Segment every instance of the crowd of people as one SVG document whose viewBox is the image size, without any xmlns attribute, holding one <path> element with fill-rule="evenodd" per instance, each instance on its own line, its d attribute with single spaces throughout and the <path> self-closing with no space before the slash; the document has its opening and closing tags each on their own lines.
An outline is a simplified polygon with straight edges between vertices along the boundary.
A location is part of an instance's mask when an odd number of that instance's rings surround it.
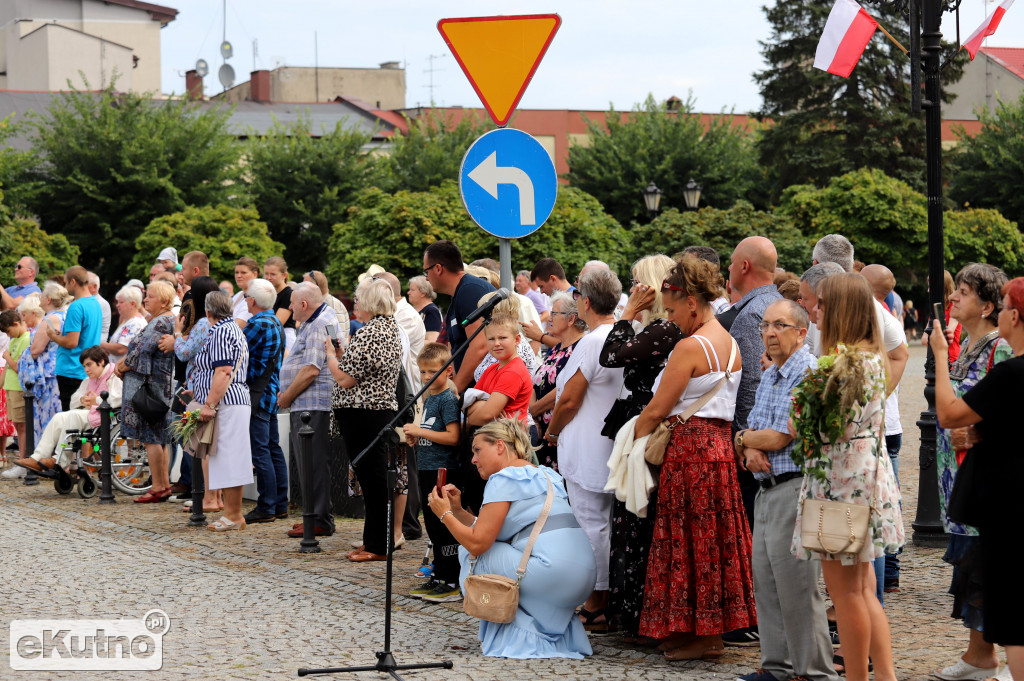
<svg viewBox="0 0 1024 681">
<path fill-rule="evenodd" d="M 5 479 L 70 465 L 54 447 L 62 431 L 96 426 L 98 395 L 106 391 L 126 437 L 145 444 L 153 483 L 137 504 L 188 497 L 192 465 L 202 465 L 207 484 L 203 511 L 221 515 L 208 528 L 221 533 L 289 517 L 289 467 L 280 440 L 278 411 L 289 410 L 289 448 L 296 453 L 304 414 L 313 430 L 312 457 L 292 457 L 315 514 L 315 535 L 335 533 L 331 441 L 341 439 L 350 458 L 366 450 L 344 487 L 363 497 L 363 536 L 344 556 L 351 562 L 383 561 L 421 512 L 435 555 L 410 595 L 431 602 L 460 601 L 468 574 L 498 574 L 519 579 L 519 607 L 513 621 L 481 621 L 483 654 L 504 657 L 580 657 L 593 653 L 587 634 L 618 632 L 632 645 L 659 648 L 667 660 L 717 659 L 728 645 L 761 645 L 761 665 L 740 680 L 767 681 L 896 678 L 884 599 L 899 590 L 904 524 L 899 485 L 899 387 L 920 318 L 895 292 L 896 278 L 883 263 L 860 264 L 848 239 L 832 233 L 817 241 L 804 273 L 782 272 L 770 238 L 746 237 L 729 254 L 726 280 L 719 252 L 704 245 L 642 258 L 630 267 L 628 292 L 606 262 L 588 261 L 571 284 L 562 264 L 549 257 L 516 274 L 514 289 L 485 316 L 465 324 L 471 313 L 498 293 L 498 263 L 488 258 L 467 263 L 454 242 L 435 241 L 424 251 L 422 275 L 407 280 L 373 265 L 358 279 L 351 314 L 318 270 L 294 281 L 283 258 L 237 260 L 234 284 L 212 280 L 206 254 L 163 249 L 147 284 L 132 279 L 115 295 L 116 327 L 95 275 L 77 265 L 39 285 L 37 261 L 23 257 L 3 298 L 4 392 L 0 397 L 0 438 L 16 435 L 20 450 Z M 926 339 L 936 356 L 940 507 L 951 540 L 943 560 L 952 566 L 953 615 L 969 629 L 964 656 L 934 674 L 945 681 L 1024 678 L 1024 639 L 1014 620 L 1024 592 L 1003 553 L 1019 503 L 1010 486 L 1023 463 L 1014 452 L 1010 391 L 1024 371 L 1024 283 L 987 264 L 970 263 L 946 279 L 944 312 Z M 170 421 L 186 410 L 215 425 L 211 441 L 182 456 L 178 480 L 170 480 L 178 444 L 169 437 Z M 823 535 L 827 504 L 845 507 L 850 538 L 829 545 Z M 424 396 L 389 438 L 376 438 L 422 386 Z M 256 482 L 256 507 L 243 513 L 243 486 Z M 34 391 L 34 419 L 26 424 L 23 402 L 27 389 Z M 388 489 L 388 465 L 398 467 L 398 489 Z M 996 645 L 1005 646 L 1008 666 L 1000 671 Z M 387 503 L 397 508 L 395 525 L 387 527 Z M 29 424 L 37 447 L 24 451 Z M 855 530 L 851 514 L 868 519 Z M 302 537 L 301 522 L 286 533 Z"/>
</svg>

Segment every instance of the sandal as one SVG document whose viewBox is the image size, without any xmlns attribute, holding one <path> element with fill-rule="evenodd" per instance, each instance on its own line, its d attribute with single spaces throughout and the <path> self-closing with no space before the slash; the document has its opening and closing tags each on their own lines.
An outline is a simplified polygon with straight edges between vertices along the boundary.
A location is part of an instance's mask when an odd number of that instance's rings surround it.
<svg viewBox="0 0 1024 681">
<path fill-rule="evenodd" d="M 702 645 L 699 641 L 691 644 L 682 646 L 671 650 L 664 651 L 663 656 L 668 661 L 697 660 L 702 660 L 717 659 L 723 656 L 725 651 L 724 646 L 718 645 L 712 645 L 710 646 Z"/>
<path fill-rule="evenodd" d="M 577 614 L 583 619 L 581 620 L 586 631 L 593 633 L 608 633 L 610 630 L 605 607 L 592 612 L 582 607 Z M 597 621 L 598 618 L 603 618 L 601 621 Z"/>
<path fill-rule="evenodd" d="M 223 516 L 220 519 L 207 526 L 209 531 L 222 532 L 246 529 L 246 524 L 244 520 L 240 523 L 236 523 Z"/>
</svg>

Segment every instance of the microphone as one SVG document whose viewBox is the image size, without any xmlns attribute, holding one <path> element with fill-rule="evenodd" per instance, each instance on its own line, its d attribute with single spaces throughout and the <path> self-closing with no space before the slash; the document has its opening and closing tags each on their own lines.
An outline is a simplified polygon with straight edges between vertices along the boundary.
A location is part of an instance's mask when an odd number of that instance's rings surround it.
<svg viewBox="0 0 1024 681">
<path fill-rule="evenodd" d="M 510 291 L 506 288 L 500 288 L 495 294 L 482 305 L 471 313 L 461 324 L 464 327 L 473 323 L 482 317 L 489 315 L 498 304 L 503 301 L 508 299 L 510 295 Z"/>
</svg>

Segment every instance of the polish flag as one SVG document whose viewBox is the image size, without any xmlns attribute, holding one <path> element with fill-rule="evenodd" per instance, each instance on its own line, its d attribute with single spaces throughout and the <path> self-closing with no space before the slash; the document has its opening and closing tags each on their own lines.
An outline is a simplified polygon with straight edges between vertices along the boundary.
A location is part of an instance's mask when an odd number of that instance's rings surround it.
<svg viewBox="0 0 1024 681">
<path fill-rule="evenodd" d="M 995 10 L 993 14 L 987 18 L 977 30 L 962 44 L 962 48 L 968 51 L 972 62 L 982 43 L 986 37 L 993 35 L 996 31 L 1000 23 L 1003 16 L 1015 0 L 1003 0 Z"/>
<path fill-rule="evenodd" d="M 837 0 L 830 13 L 816 51 L 814 67 L 845 78 L 849 77 L 879 24 L 854 0 Z"/>
</svg>

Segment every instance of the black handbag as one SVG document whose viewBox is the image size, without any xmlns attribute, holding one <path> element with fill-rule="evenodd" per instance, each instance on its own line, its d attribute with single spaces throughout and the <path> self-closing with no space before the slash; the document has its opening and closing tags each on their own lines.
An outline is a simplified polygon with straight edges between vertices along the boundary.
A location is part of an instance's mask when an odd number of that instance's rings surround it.
<svg viewBox="0 0 1024 681">
<path fill-rule="evenodd" d="M 984 502 L 980 492 L 982 484 L 981 460 L 978 453 L 972 449 L 967 451 L 961 464 L 959 465 L 947 505 L 946 514 L 949 519 L 955 522 L 974 527 L 979 527 L 983 521 L 982 507 Z"/>
<path fill-rule="evenodd" d="M 161 425 L 169 409 L 169 405 L 154 389 L 148 377 L 133 396 L 131 402 L 135 412 L 149 425 L 154 427 Z"/>
</svg>

